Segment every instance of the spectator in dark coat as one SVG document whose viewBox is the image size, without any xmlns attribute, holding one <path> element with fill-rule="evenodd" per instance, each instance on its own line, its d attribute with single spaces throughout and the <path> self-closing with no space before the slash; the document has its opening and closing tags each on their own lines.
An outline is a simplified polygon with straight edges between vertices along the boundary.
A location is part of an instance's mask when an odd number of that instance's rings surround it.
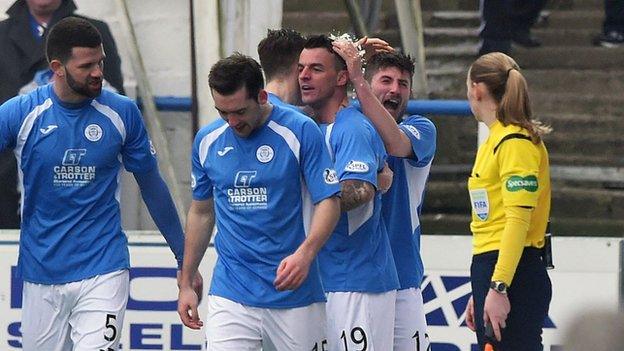
<svg viewBox="0 0 624 351">
<path fill-rule="evenodd" d="M 46 74 L 48 66 L 44 51 L 47 28 L 51 28 L 55 23 L 64 18 L 73 15 L 77 8 L 73 0 L 17 0 L 6 12 L 9 18 L 0 22 L 0 104 L 17 95 L 22 91 L 46 81 Z M 14 155 L 10 152 L 2 152 L 0 156 L 0 229 L 13 228 L 19 228 L 20 223 L 18 205 L 19 193 L 17 189 L 17 168 Z M 120 64 L 120 60 L 114 40 L 108 25 L 104 22 L 87 18 L 99 31 L 102 35 L 104 50 L 106 55 L 104 79 L 118 92 L 123 93 L 123 81 Z"/>
</svg>

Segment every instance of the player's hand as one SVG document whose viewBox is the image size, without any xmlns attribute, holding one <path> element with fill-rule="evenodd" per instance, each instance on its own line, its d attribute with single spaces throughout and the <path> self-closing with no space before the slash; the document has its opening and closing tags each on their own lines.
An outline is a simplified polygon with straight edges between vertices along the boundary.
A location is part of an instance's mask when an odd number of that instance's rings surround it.
<svg viewBox="0 0 624 351">
<path fill-rule="evenodd" d="M 391 46 L 385 41 L 379 38 L 369 38 L 365 36 L 357 41 L 355 44 L 365 50 L 364 56 L 364 60 L 368 60 L 374 55 L 381 52 L 395 52 L 395 49 Z"/>
<path fill-rule="evenodd" d="M 335 52 L 343 58 L 347 66 L 349 77 L 352 81 L 358 78 L 363 78 L 362 65 L 362 60 L 354 43 L 347 40 L 335 40 L 332 44 Z"/>
<path fill-rule="evenodd" d="M 475 332 L 476 330 L 475 324 L 474 321 L 474 304 L 473 297 L 471 296 L 466 307 L 465 312 L 465 321 L 467 326 L 471 331 Z"/>
<path fill-rule="evenodd" d="M 184 325 L 192 329 L 199 329 L 203 326 L 203 322 L 200 320 L 197 307 L 198 307 L 198 298 L 196 293 L 191 286 L 181 287 L 179 292 L 178 305 L 178 313 Z"/>
<path fill-rule="evenodd" d="M 484 307 L 484 324 L 491 323 L 495 336 L 498 341 L 501 341 L 501 329 L 506 328 L 506 320 L 511 308 L 507 294 L 501 294 L 490 288 L 486 297 Z"/>
<path fill-rule="evenodd" d="M 277 268 L 276 277 L 274 284 L 277 290 L 281 291 L 288 290 L 296 290 L 304 281 L 308 274 L 310 265 L 313 259 L 313 258 L 298 249 L 297 251 L 291 255 L 283 259 Z"/>
<path fill-rule="evenodd" d="M 203 278 L 199 271 L 198 271 L 193 278 L 192 284 L 192 288 L 195 292 L 198 298 L 198 304 L 202 302 L 203 296 Z M 181 284 L 181 272 L 179 269 L 177 272 L 177 280 L 178 288 L 180 288 Z"/>
<path fill-rule="evenodd" d="M 377 174 L 377 182 L 378 190 L 383 194 L 387 192 L 391 186 L 393 181 L 393 171 L 391 170 L 386 162 L 383 169 Z"/>
</svg>

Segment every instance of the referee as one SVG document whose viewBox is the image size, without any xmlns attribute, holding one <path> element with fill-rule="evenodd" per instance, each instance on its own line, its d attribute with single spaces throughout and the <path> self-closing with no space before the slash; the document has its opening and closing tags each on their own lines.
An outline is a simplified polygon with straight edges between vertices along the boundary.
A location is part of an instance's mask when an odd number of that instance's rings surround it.
<svg viewBox="0 0 624 351">
<path fill-rule="evenodd" d="M 514 60 L 502 53 L 492 53 L 480 57 L 472 65 L 468 73 L 467 88 L 470 107 L 477 120 L 486 124 L 489 129 L 489 138 L 479 147 L 468 185 L 472 209 L 473 256 L 471 268 L 471 279 L 473 295 L 466 308 L 466 321 L 469 328 L 476 331 L 480 349 L 484 347 L 486 341 L 494 343 L 497 349 L 508 351 L 520 350 L 525 351 L 543 350 L 541 339 L 543 321 L 547 315 L 552 293 L 551 285 L 542 256 L 545 240 L 545 232 L 550 211 L 551 193 L 548 154 L 540 136 L 550 132 L 549 128 L 532 119 L 526 82 Z M 486 338 L 485 327 L 488 323 L 492 326 L 494 338 Z"/>
</svg>

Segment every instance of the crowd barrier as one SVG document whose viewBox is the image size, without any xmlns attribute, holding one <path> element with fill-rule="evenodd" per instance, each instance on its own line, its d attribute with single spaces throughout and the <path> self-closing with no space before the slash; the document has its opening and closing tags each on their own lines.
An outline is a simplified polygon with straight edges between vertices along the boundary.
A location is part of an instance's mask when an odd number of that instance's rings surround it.
<svg viewBox="0 0 624 351">
<path fill-rule="evenodd" d="M 407 113 L 411 115 L 416 114 L 450 115 L 467 116 L 471 116 L 472 114 L 467 100 L 409 100 L 407 107 Z M 157 109 L 161 111 L 168 111 L 177 112 L 190 111 L 192 101 L 190 97 L 159 96 L 154 99 Z M 358 105 L 357 100 L 353 104 Z M 141 105 L 140 100 L 138 105 Z"/>
<path fill-rule="evenodd" d="M 122 350 L 202 350 L 203 333 L 183 327 L 176 312 L 177 287 L 175 263 L 172 254 L 161 236 L 154 232 L 129 232 L 129 245 L 132 265 L 129 301 L 122 334 Z M 623 240 L 618 238 L 601 238 L 568 237 L 553 239 L 553 249 L 555 269 L 549 272 L 553 285 L 553 298 L 549 315 L 544 324 L 544 351 L 560 351 L 566 327 L 584 312 L 599 309 L 617 310 L 619 304 L 623 251 Z M 469 275 L 471 236 L 437 236 L 423 235 L 421 245 L 426 275 L 422 286 L 429 329 L 429 336 L 435 351 L 471 351 L 475 343 L 475 336 L 465 325 L 464 309 L 470 295 Z M 22 282 L 14 276 L 18 252 L 18 233 L 14 231 L 0 231 L 0 316 L 0 350 L 21 350 L 21 335 L 20 330 Z M 200 267 L 207 291 L 216 257 L 214 248 L 210 247 Z M 205 303 L 201 303 L 200 316 L 206 317 Z"/>
</svg>

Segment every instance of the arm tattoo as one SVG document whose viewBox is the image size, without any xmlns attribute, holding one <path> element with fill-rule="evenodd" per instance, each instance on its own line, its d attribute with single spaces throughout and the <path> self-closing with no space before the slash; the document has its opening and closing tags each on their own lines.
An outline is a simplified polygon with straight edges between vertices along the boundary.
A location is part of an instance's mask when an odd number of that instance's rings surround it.
<svg viewBox="0 0 624 351">
<path fill-rule="evenodd" d="M 346 212 L 356 208 L 371 200 L 375 196 L 375 191 L 372 185 L 364 181 L 358 180 L 346 180 L 341 182 L 341 211 Z"/>
</svg>

